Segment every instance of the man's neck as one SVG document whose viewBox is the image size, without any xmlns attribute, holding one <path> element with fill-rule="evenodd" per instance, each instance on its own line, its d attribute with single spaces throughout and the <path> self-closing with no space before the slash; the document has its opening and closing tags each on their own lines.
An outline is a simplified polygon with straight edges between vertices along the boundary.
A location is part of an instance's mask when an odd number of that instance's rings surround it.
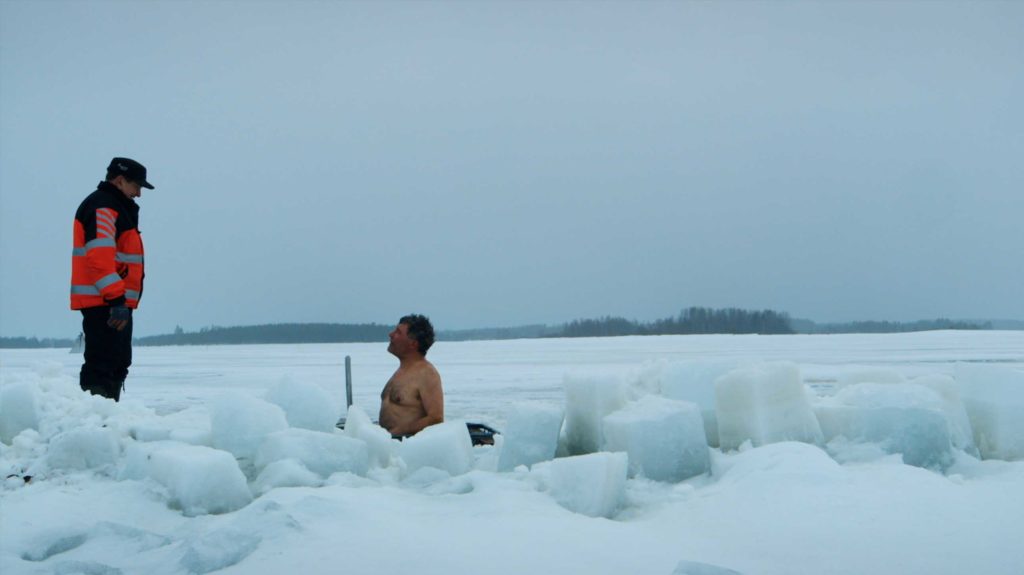
<svg viewBox="0 0 1024 575">
<path fill-rule="evenodd" d="M 425 356 L 418 354 L 420 353 L 412 352 L 404 356 L 399 358 L 400 362 L 400 368 L 408 368 L 425 361 Z"/>
</svg>

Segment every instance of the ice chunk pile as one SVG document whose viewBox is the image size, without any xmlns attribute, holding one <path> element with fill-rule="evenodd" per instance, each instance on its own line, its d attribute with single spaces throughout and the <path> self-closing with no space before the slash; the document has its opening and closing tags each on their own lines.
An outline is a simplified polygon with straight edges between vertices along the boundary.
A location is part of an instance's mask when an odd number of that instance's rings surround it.
<svg viewBox="0 0 1024 575">
<path fill-rule="evenodd" d="M 922 467 L 945 468 L 952 462 L 952 439 L 942 397 L 927 386 L 910 383 L 858 383 L 842 389 L 833 397 L 822 402 L 816 409 L 825 436 L 829 441 L 841 438 L 858 443 L 876 443 L 887 453 L 899 453 L 907 464 Z"/>
<path fill-rule="evenodd" d="M 929 374 L 912 379 L 909 383 L 926 387 L 936 394 L 939 402 L 938 406 L 945 415 L 949 427 L 950 437 L 954 448 L 964 451 L 976 457 L 980 455 L 974 442 L 972 426 L 960 394 L 958 385 L 953 377 L 943 374 Z"/>
<path fill-rule="evenodd" d="M 288 428 L 288 423 L 283 410 L 275 404 L 241 393 L 230 393 L 220 397 L 213 402 L 210 415 L 212 447 L 230 452 L 237 458 L 252 460 L 255 456 L 265 437 L 270 434 Z"/>
<path fill-rule="evenodd" d="M 363 441 L 367 445 L 369 462 L 370 467 L 386 467 L 390 465 L 397 450 L 398 442 L 392 438 L 387 430 L 372 422 L 368 415 L 358 406 L 352 405 L 347 412 L 344 433 L 347 437 Z"/>
<path fill-rule="evenodd" d="M 204 446 L 197 446 L 168 441 L 150 443 L 137 443 L 129 447 L 121 479 L 139 479 L 150 478 L 162 484 L 168 491 L 171 505 L 181 509 L 185 515 L 192 516 L 210 513 L 223 513 L 236 510 L 248 504 L 253 499 L 245 477 L 231 453 Z"/>
<path fill-rule="evenodd" d="M 608 377 L 567 376 L 564 381 L 565 393 L 565 420 L 564 427 L 566 452 L 571 455 L 577 455 L 598 452 L 604 447 L 603 418 L 627 404 L 627 385 L 622 379 Z"/>
<path fill-rule="evenodd" d="M 710 469 L 710 458 L 700 409 L 696 404 L 668 399 L 653 395 L 649 395 L 604 418 L 605 449 L 609 451 L 621 451 L 628 455 L 630 473 L 661 481 L 674 482 L 705 473 Z"/>
<path fill-rule="evenodd" d="M 640 376 L 640 385 L 649 389 L 667 398 L 694 403 L 699 406 L 703 420 L 708 444 L 713 447 L 719 447 L 718 427 L 715 409 L 715 380 L 740 366 L 736 361 L 706 361 L 666 362 L 653 362 Z"/>
<path fill-rule="evenodd" d="M 308 469 L 301 463 L 294 459 L 283 459 L 269 464 L 259 473 L 252 486 L 254 493 L 260 495 L 277 488 L 284 487 L 314 487 L 322 485 L 323 481 L 321 477 Z"/>
<path fill-rule="evenodd" d="M 983 458 L 1014 460 L 1024 459 L 1024 372 L 1001 366 L 991 365 L 959 363 L 956 367 L 956 377 L 961 395 L 972 426 L 976 444 Z"/>
<path fill-rule="evenodd" d="M 945 470 L 960 450 L 1005 459 L 1024 458 L 1024 373 L 991 366 L 966 365 L 957 369 L 957 380 L 941 374 L 909 380 L 890 372 L 857 373 L 833 397 L 813 398 L 794 363 L 768 363 L 726 371 L 726 364 L 664 363 L 648 368 L 635 388 L 617 376 L 566 377 L 564 406 L 517 404 L 510 411 L 502 440 L 495 448 L 473 448 L 464 421 L 448 421 L 398 443 L 356 406 L 348 410 L 346 430 L 336 430 L 331 399 L 316 385 L 284 383 L 259 398 L 238 392 L 164 416 L 130 401 L 118 403 L 80 393 L 72 379 L 58 374 L 62 385 L 17 382 L 0 385 L 0 468 L 7 479 L 0 489 L 16 489 L 55 478 L 141 481 L 143 490 L 188 516 L 232 512 L 249 506 L 255 497 L 283 487 L 310 487 L 384 483 L 462 493 L 473 488 L 473 475 L 451 479 L 476 469 L 519 470 L 497 481 L 516 482 L 544 492 L 565 509 L 592 517 L 614 517 L 624 502 L 628 476 L 678 483 L 709 472 L 708 414 L 724 449 L 733 449 L 746 442 L 769 449 L 796 446 L 816 453 L 830 464 L 842 459 L 829 442 L 829 453 L 806 444 L 845 440 L 871 453 L 899 453 L 907 464 Z M 227 565 L 248 554 L 249 540 L 230 536 L 238 545 L 225 554 L 199 543 L 189 551 L 191 570 Z M 735 481 L 741 468 L 723 475 L 716 456 L 716 476 L 694 483 Z M 673 489 L 640 480 L 636 491 Z"/>
<path fill-rule="evenodd" d="M 121 454 L 121 446 L 115 432 L 109 428 L 86 426 L 59 433 L 51 439 L 46 456 L 46 463 L 49 470 L 77 471 L 106 468 L 113 469 Z"/>
<path fill-rule="evenodd" d="M 335 433 L 327 433 L 302 429 L 291 428 L 267 435 L 258 449 L 254 463 L 256 468 L 261 470 L 273 463 L 285 460 L 294 460 L 307 469 L 323 478 L 329 477 L 332 473 L 347 472 L 359 475 L 365 475 L 368 469 L 368 449 L 364 442 Z"/>
<path fill-rule="evenodd" d="M 430 426 L 402 442 L 399 452 L 407 467 L 407 472 L 412 473 L 421 468 L 430 467 L 445 471 L 453 476 L 465 473 L 472 469 L 474 461 L 472 444 L 465 422 L 456 420 Z"/>
<path fill-rule="evenodd" d="M 552 497 L 562 506 L 571 511 L 593 517 L 611 517 L 623 502 L 627 477 L 628 459 L 626 453 L 614 453 L 603 452 L 586 455 L 566 457 L 539 464 L 534 467 L 535 473 L 541 477 Z"/>
<path fill-rule="evenodd" d="M 532 466 L 536 463 L 549 460 L 555 456 L 560 431 L 563 421 L 563 410 L 552 406 L 523 403 L 513 405 L 506 419 L 507 423 L 503 432 L 503 440 L 497 466 L 498 471 L 509 471 L 520 465 Z"/>
<path fill-rule="evenodd" d="M 325 432 L 329 432 L 334 430 L 340 408 L 332 397 L 320 386 L 310 382 L 294 381 L 288 379 L 270 389 L 266 396 L 266 400 L 282 408 L 290 427 Z"/>
<path fill-rule="evenodd" d="M 369 462 L 367 441 L 347 436 L 334 428 L 335 413 L 327 420 L 321 407 L 324 399 L 315 386 L 290 385 L 269 394 L 286 407 L 241 393 L 226 394 L 191 414 L 159 415 L 135 402 L 116 403 L 104 398 L 88 395 L 64 381 L 70 379 L 57 372 L 33 381 L 5 383 L 0 389 L 3 430 L 2 465 L 7 489 L 71 474 L 90 474 L 123 480 L 151 481 L 159 487 L 169 506 L 190 516 L 234 511 L 250 504 L 254 493 L 263 493 L 278 486 L 321 485 L 332 473 L 343 472 L 365 475 Z M 304 427 L 321 427 L 324 420 L 331 422 L 326 431 L 314 431 Z M 303 427 L 289 426 L 287 415 Z M 366 428 L 361 433 L 369 437 L 373 432 Z"/>
<path fill-rule="evenodd" d="M 808 392 L 802 382 L 797 365 L 789 362 L 771 362 L 734 370 L 719 378 L 715 384 L 716 408 L 720 446 L 724 449 L 735 449 L 748 440 L 755 446 L 789 440 L 817 444 L 821 444 L 823 440 L 822 432 L 808 398 Z"/>
<path fill-rule="evenodd" d="M 39 429 L 39 415 L 37 410 L 36 387 L 27 382 L 19 382 L 0 388 L 0 439 L 3 443 L 10 444 L 17 435 L 27 429 Z"/>
</svg>

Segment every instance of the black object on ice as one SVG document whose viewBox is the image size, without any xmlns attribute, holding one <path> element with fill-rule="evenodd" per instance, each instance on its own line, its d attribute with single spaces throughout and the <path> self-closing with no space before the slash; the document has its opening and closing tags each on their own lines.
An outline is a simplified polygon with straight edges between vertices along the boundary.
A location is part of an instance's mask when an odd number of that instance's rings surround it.
<svg viewBox="0 0 1024 575">
<path fill-rule="evenodd" d="M 501 433 L 499 431 L 483 423 L 467 423 L 467 427 L 473 444 L 474 446 L 483 445 L 494 445 L 494 436 Z"/>
</svg>

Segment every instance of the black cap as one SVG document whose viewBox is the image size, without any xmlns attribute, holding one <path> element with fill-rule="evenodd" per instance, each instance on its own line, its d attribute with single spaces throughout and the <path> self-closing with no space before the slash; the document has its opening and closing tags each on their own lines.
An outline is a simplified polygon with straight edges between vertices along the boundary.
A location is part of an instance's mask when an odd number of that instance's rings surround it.
<svg viewBox="0 0 1024 575">
<path fill-rule="evenodd" d="M 108 178 L 121 175 L 127 179 L 138 183 L 143 187 L 150 189 L 156 189 L 146 180 L 147 174 L 146 168 L 141 164 L 129 158 L 114 157 L 107 169 Z"/>
</svg>

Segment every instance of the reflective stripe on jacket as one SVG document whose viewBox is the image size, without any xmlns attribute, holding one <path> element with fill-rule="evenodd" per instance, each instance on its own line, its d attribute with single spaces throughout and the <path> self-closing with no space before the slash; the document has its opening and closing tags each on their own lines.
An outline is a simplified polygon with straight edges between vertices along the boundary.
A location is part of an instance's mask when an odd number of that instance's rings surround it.
<svg viewBox="0 0 1024 575">
<path fill-rule="evenodd" d="M 75 214 L 70 301 L 72 309 L 125 304 L 131 308 L 137 308 L 142 293 L 144 273 L 144 254 L 141 236 L 138 230 L 138 205 L 108 182 L 101 182 L 96 190 L 82 202 Z"/>
</svg>

